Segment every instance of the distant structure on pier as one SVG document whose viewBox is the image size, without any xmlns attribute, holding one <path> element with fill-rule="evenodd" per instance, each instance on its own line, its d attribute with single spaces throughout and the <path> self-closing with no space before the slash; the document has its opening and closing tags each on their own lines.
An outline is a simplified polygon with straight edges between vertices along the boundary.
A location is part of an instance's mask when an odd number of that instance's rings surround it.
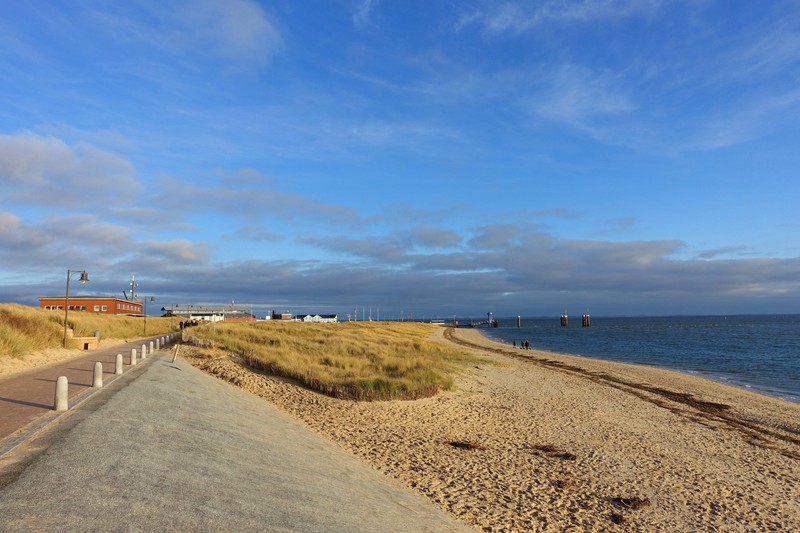
<svg viewBox="0 0 800 533">
<path fill-rule="evenodd" d="M 581 315 L 582 323 L 582 327 L 589 327 L 591 324 L 591 319 L 589 313 Z M 561 327 L 569 327 L 569 317 L 566 313 L 561 315 L 560 319 L 560 323 Z"/>
</svg>

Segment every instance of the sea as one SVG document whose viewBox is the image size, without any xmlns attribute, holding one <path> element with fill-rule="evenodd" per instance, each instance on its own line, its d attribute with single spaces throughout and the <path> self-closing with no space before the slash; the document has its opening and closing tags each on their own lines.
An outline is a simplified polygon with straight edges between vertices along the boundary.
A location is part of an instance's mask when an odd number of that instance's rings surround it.
<svg viewBox="0 0 800 533">
<path fill-rule="evenodd" d="M 559 316 L 548 318 L 521 318 L 521 327 L 517 328 L 517 318 L 499 318 L 497 328 L 480 327 L 480 331 L 491 339 L 510 344 L 526 340 L 533 349 L 627 363 L 647 365 L 689 373 L 784 400 L 800 403 L 800 315 L 733 315 L 728 316 L 616 317 L 591 317 L 590 327 L 582 327 L 581 316 L 570 316 L 568 327 L 561 327 Z"/>
</svg>

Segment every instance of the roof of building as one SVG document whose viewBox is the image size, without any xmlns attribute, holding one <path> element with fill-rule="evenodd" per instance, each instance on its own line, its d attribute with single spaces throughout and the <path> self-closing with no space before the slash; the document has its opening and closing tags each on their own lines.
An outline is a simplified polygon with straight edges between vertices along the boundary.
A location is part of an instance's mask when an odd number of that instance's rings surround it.
<svg viewBox="0 0 800 533">
<path fill-rule="evenodd" d="M 71 300 L 77 300 L 81 299 L 88 300 L 113 300 L 127 303 L 142 304 L 142 300 L 127 300 L 123 298 L 115 297 L 99 296 L 95 296 L 77 295 L 79 296 L 70 295 L 69 298 Z M 67 298 L 63 295 L 59 296 L 51 296 L 39 297 L 38 300 L 64 300 Z"/>
</svg>

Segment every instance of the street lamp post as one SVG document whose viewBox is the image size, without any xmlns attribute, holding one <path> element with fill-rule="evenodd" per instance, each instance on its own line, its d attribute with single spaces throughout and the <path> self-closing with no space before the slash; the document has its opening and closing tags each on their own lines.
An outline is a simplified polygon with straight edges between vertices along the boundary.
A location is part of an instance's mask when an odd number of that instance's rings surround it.
<svg viewBox="0 0 800 533">
<path fill-rule="evenodd" d="M 144 336 L 146 336 L 147 335 L 146 330 L 146 325 L 147 313 L 146 309 L 147 303 L 147 297 L 145 297 L 144 299 L 143 297 L 144 312 L 143 317 L 144 315 Z M 149 297 L 150 303 L 154 303 L 156 301 L 155 300 L 153 296 Z"/>
<path fill-rule="evenodd" d="M 71 275 L 74 274 L 80 273 L 80 282 L 84 284 L 89 281 L 88 275 L 85 270 L 80 270 L 82 271 L 68 269 L 66 279 L 65 303 L 64 306 L 65 313 L 64 326 L 64 333 L 63 342 L 64 348 L 67 348 L 67 334 L 68 322 L 69 300 L 69 288 Z"/>
</svg>

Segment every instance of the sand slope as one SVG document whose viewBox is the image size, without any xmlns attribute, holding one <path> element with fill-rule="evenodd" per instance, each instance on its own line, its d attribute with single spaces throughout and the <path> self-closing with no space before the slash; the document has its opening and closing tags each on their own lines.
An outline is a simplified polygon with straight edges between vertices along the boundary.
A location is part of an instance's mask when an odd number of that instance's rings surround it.
<svg viewBox="0 0 800 533">
<path fill-rule="evenodd" d="M 490 341 L 475 331 L 448 329 L 438 333 L 440 342 L 455 342 L 484 354 L 487 360 L 457 380 L 458 391 L 415 402 L 356 403 L 331 399 L 282 380 L 249 371 L 232 358 L 190 360 L 196 365 L 275 404 L 388 475 L 425 496 L 466 523 L 485 531 L 767 531 L 800 531 L 800 405 L 779 401 L 688 375 L 649 368 L 517 349 Z"/>
</svg>

